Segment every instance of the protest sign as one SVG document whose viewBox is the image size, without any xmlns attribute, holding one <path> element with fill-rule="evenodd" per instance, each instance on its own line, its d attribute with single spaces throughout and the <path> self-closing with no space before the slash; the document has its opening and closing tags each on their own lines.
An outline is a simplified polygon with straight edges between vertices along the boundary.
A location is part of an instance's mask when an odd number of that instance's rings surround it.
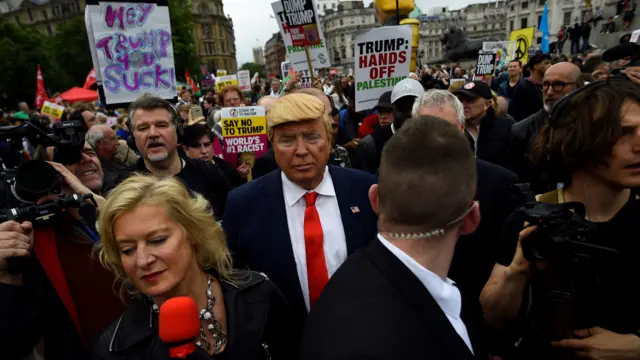
<svg viewBox="0 0 640 360">
<path fill-rule="evenodd" d="M 640 29 L 637 29 L 632 32 L 629 42 L 634 43 L 638 43 L 640 39 Z"/>
<path fill-rule="evenodd" d="M 508 65 L 509 62 L 514 59 L 517 42 L 515 41 L 497 41 L 493 42 L 483 42 L 483 51 L 494 51 L 496 54 L 496 68 L 501 69 Z"/>
<path fill-rule="evenodd" d="M 320 40 L 319 33 L 313 0 L 282 0 L 281 2 L 284 10 L 281 15 L 280 22 L 286 22 L 288 32 L 291 37 L 293 46 L 309 46 L 319 44 Z"/>
<path fill-rule="evenodd" d="M 236 166 L 251 162 L 266 152 L 268 139 L 267 134 L 267 127 L 264 107 L 257 106 L 253 107 L 248 107 L 226 108 L 221 109 L 221 119 L 223 142 L 224 146 L 223 155 L 224 160 Z"/>
<path fill-rule="evenodd" d="M 519 60 L 524 64 L 527 62 L 529 54 L 529 48 L 533 46 L 533 40 L 535 32 L 535 27 L 530 27 L 522 29 L 515 30 L 510 33 L 510 41 L 515 41 L 516 43 L 513 60 Z"/>
<path fill-rule="evenodd" d="M 165 99 L 175 99 L 177 91 L 171 30 L 168 6 L 162 6 L 151 3 L 101 2 L 97 5 L 86 6 L 84 19 L 88 20 L 87 29 L 91 31 L 89 42 L 95 61 L 96 78 L 99 82 L 100 99 L 105 105 L 112 106 L 128 104 L 143 94 L 147 93 Z"/>
<path fill-rule="evenodd" d="M 216 76 L 219 77 L 226 76 L 228 75 L 227 70 L 222 69 L 218 69 L 217 71 L 216 69 Z"/>
<path fill-rule="evenodd" d="M 282 3 L 280 1 L 272 2 L 272 7 L 279 26 L 288 57 L 294 67 L 299 71 L 304 69 L 308 70 L 309 67 L 306 55 L 305 48 L 301 46 L 294 46 L 288 31 L 288 24 L 285 17 Z M 330 58 L 326 45 L 322 27 L 318 27 L 318 35 L 319 43 L 309 47 L 309 52 L 311 60 L 312 66 L 315 69 L 327 68 L 331 67 Z"/>
<path fill-rule="evenodd" d="M 64 106 L 59 105 L 48 101 L 45 101 L 42 106 L 40 111 L 42 114 L 46 114 L 51 116 L 56 119 L 60 120 L 64 112 Z"/>
<path fill-rule="evenodd" d="M 250 74 L 249 70 L 243 70 L 238 72 L 237 76 L 240 89 L 244 91 L 250 91 L 251 89 L 251 81 Z"/>
<path fill-rule="evenodd" d="M 216 77 L 216 88 L 218 92 L 223 90 L 225 87 L 230 86 L 238 86 L 238 80 L 236 74 L 231 74 L 233 75 L 229 75 L 218 77 Z"/>
<path fill-rule="evenodd" d="M 497 56 L 494 52 L 490 51 L 479 51 L 475 75 L 480 76 L 488 75 L 491 76 L 495 73 L 495 65 Z"/>
<path fill-rule="evenodd" d="M 281 67 L 282 79 L 286 78 L 288 75 L 291 68 L 291 64 L 290 61 L 285 61 L 281 63 Z"/>
<path fill-rule="evenodd" d="M 384 92 L 391 91 L 396 84 L 408 76 L 410 64 L 412 31 L 411 26 L 407 25 L 375 28 L 358 34 L 355 41 L 355 62 L 356 68 L 355 72 L 356 86 L 356 111 L 361 111 L 373 108 L 377 103 L 380 97 Z"/>
</svg>

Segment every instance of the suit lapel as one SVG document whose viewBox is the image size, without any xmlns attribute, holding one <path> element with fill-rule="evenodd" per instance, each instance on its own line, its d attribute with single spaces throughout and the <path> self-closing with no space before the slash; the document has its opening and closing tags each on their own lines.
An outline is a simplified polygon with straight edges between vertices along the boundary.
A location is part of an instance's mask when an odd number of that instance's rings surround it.
<svg viewBox="0 0 640 360">
<path fill-rule="evenodd" d="M 350 182 L 341 168 L 329 164 L 329 169 L 337 199 L 338 204 L 345 235 L 347 246 L 347 253 L 350 255 L 357 250 L 363 247 L 366 243 L 363 238 L 360 229 L 361 225 L 360 220 L 362 212 L 358 208 L 363 208 L 363 204 L 358 204 L 353 201 Z"/>
<path fill-rule="evenodd" d="M 427 331 L 452 354 L 452 359 L 463 359 L 472 358 L 472 355 L 465 343 L 455 330 L 444 313 L 429 292 L 415 275 L 376 238 L 366 249 L 366 251 L 374 264 L 389 281 L 401 294 L 409 306 L 416 311 L 416 315 L 421 317 Z"/>
<path fill-rule="evenodd" d="M 295 293 L 294 298 L 288 299 L 295 311 L 303 310 L 305 317 L 307 312 L 303 297 L 292 247 L 290 235 L 288 227 L 285 203 L 282 185 L 281 170 L 277 170 L 265 176 L 267 181 L 264 181 L 261 191 L 263 195 L 261 206 L 264 211 L 262 218 L 260 232 L 264 234 L 263 238 L 269 240 L 269 244 L 265 248 L 265 256 L 269 256 L 272 262 L 278 264 L 281 272 L 287 280 L 287 284 L 278 285 L 283 288 L 288 287 L 291 291 Z"/>
</svg>

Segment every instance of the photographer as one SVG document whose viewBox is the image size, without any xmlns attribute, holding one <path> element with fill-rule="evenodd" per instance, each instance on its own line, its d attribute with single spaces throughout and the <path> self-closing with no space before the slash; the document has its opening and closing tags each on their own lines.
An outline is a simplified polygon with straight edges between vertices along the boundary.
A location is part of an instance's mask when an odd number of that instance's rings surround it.
<svg viewBox="0 0 640 360">
<path fill-rule="evenodd" d="M 72 208 L 36 228 L 28 221 L 23 222 L 7 221 L 0 224 L 0 313 L 0 346 L 3 359 L 19 359 L 32 353 L 34 347 L 42 338 L 47 359 L 89 359 L 88 346 L 96 335 L 124 310 L 125 305 L 113 291 L 114 277 L 91 256 L 94 245 L 100 240 L 94 227 L 95 215 L 84 218 L 80 213 L 92 215 L 88 212 Z M 76 164 L 65 165 L 50 163 L 63 179 L 62 194 L 93 194 L 97 206 L 105 201 L 99 194 L 103 182 L 103 172 L 99 159 L 91 147 L 85 143 L 80 160 Z M 20 274 L 9 274 L 7 259 L 16 257 L 26 258 L 26 269 Z M 58 198 L 54 194 L 40 198 L 39 203 Z"/>
<path fill-rule="evenodd" d="M 576 271 L 578 264 L 570 262 L 576 257 L 558 258 L 553 252 L 561 248 L 557 243 L 547 244 L 548 261 L 528 261 L 523 250 L 542 245 L 537 227 L 528 227 L 520 233 L 518 241 L 510 241 L 502 244 L 491 277 L 483 289 L 480 299 L 486 320 L 493 328 L 502 329 L 518 324 L 522 324 L 522 336 L 517 342 L 516 359 L 553 359 L 565 349 L 581 358 L 600 359 L 640 359 L 640 293 L 635 285 L 640 274 L 640 269 L 636 264 L 640 249 L 637 232 L 637 220 L 640 213 L 640 196 L 637 189 L 640 185 L 640 85 L 620 77 L 614 77 L 609 80 L 592 83 L 568 96 L 556 104 L 548 124 L 543 128 L 534 148 L 534 160 L 556 180 L 564 184 L 564 188 L 538 196 L 538 201 L 551 204 L 574 202 L 582 203 L 587 211 L 581 222 L 589 225 L 584 242 L 617 251 L 616 256 L 594 252 L 592 257 L 580 260 L 593 265 L 586 272 Z M 548 334 L 557 332 L 553 325 L 564 314 L 549 314 L 560 303 L 546 291 L 555 280 L 548 275 L 551 268 L 562 268 L 575 275 L 567 310 L 568 319 L 576 333 L 559 338 Z M 529 247 L 523 245 L 528 239 L 537 241 Z"/>
</svg>

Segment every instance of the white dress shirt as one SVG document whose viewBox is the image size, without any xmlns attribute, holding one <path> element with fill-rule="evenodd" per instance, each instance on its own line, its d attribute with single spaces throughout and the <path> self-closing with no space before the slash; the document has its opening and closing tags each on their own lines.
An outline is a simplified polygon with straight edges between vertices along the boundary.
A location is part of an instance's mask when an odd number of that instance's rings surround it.
<svg viewBox="0 0 640 360">
<path fill-rule="evenodd" d="M 331 176 L 327 166 L 325 169 L 323 179 L 314 190 L 318 195 L 315 205 L 319 215 L 324 237 L 323 243 L 326 265 L 329 277 L 331 277 L 347 257 L 346 237 L 344 231 L 336 195 Z M 310 308 L 310 300 L 308 284 L 305 241 L 304 234 L 304 217 L 306 206 L 304 196 L 308 191 L 295 184 L 282 172 L 281 174 L 288 227 L 300 285 L 308 312 Z"/>
<path fill-rule="evenodd" d="M 276 92 L 275 92 L 272 90 L 271 89 L 269 96 L 272 96 L 276 98 L 279 98 L 280 94 L 280 91 Z"/>
<path fill-rule="evenodd" d="M 423 284 L 440 307 L 455 330 L 465 343 L 471 352 L 473 353 L 471 342 L 465 325 L 461 318 L 461 313 L 462 301 L 460 292 L 452 280 L 448 278 L 444 280 L 434 273 L 424 267 L 397 247 L 385 239 L 382 235 L 378 234 L 378 238 L 382 244 L 400 260 Z"/>
</svg>

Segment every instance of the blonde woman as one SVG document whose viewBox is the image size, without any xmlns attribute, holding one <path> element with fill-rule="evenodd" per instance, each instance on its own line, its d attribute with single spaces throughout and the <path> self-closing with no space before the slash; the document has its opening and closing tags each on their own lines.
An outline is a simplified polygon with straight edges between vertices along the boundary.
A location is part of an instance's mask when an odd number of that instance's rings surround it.
<svg viewBox="0 0 640 360">
<path fill-rule="evenodd" d="M 158 308 L 168 299 L 178 296 L 188 296 L 194 299 L 199 309 L 201 329 L 197 342 L 196 358 L 253 359 L 293 359 L 298 345 L 290 343 L 292 336 L 290 314 L 287 303 L 275 285 L 264 276 L 255 272 L 234 270 L 222 228 L 215 222 L 208 202 L 198 194 L 191 195 L 179 181 L 172 178 L 165 179 L 143 176 L 135 176 L 128 179 L 112 191 L 100 213 L 99 226 L 101 241 L 99 252 L 100 261 L 135 292 L 133 305 L 101 335 L 94 349 L 94 359 L 170 359 L 167 345 L 159 340 L 157 325 Z"/>
</svg>

